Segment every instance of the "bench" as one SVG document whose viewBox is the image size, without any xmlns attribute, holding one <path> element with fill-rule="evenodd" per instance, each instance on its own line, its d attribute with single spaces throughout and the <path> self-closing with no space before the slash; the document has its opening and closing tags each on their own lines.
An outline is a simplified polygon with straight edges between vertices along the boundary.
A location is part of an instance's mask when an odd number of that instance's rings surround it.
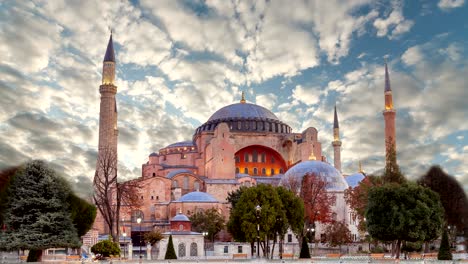
<svg viewBox="0 0 468 264">
<path fill-rule="evenodd" d="M 409 253 L 408 256 L 409 259 L 422 259 L 423 257 L 423 255 L 419 253 Z"/>
<path fill-rule="evenodd" d="M 438 253 L 425 253 L 424 255 L 423 253 L 423 258 L 426 259 L 437 259 L 437 257 Z"/>
<path fill-rule="evenodd" d="M 247 254 L 245 253 L 234 253 L 233 255 L 233 259 L 235 259 L 242 258 L 247 259 Z"/>
<path fill-rule="evenodd" d="M 326 254 L 326 257 L 329 258 L 340 258 L 341 256 L 341 254 L 339 253 L 330 253 Z"/>
<path fill-rule="evenodd" d="M 370 255 L 371 259 L 384 259 L 384 255 L 386 254 L 383 253 L 371 253 Z"/>
<path fill-rule="evenodd" d="M 283 253 L 282 256 L 283 259 L 287 258 L 292 259 L 293 259 L 294 255 L 295 254 L 289 253 Z"/>
<path fill-rule="evenodd" d="M 25 261 L 27 260 L 28 256 L 20 256 L 20 260 Z"/>
<path fill-rule="evenodd" d="M 78 255 L 70 255 L 66 257 L 66 260 L 79 260 L 82 258 Z"/>
</svg>

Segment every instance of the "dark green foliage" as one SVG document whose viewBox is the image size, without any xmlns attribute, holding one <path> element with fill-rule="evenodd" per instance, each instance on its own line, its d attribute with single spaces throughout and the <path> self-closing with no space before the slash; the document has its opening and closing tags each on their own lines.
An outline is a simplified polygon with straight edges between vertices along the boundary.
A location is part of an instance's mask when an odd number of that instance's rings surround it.
<svg viewBox="0 0 468 264">
<path fill-rule="evenodd" d="M 309 259 L 311 258 L 309 249 L 306 237 L 304 236 L 302 240 L 302 242 L 300 254 L 299 258 L 304 259 Z"/>
<path fill-rule="evenodd" d="M 450 250 L 450 246 L 449 244 L 447 230 L 444 228 L 443 232 L 440 246 L 438 254 L 438 260 L 452 260 L 452 255 Z"/>
<path fill-rule="evenodd" d="M 423 243 L 419 241 L 417 242 L 411 242 L 405 241 L 402 246 L 401 251 L 406 252 L 417 252 L 421 251 Z"/>
<path fill-rule="evenodd" d="M 172 236 L 173 235 L 170 235 L 165 255 L 165 259 L 177 259 L 177 255 L 176 255 L 173 243 Z"/>
<path fill-rule="evenodd" d="M 118 243 L 113 242 L 111 237 L 109 237 L 109 239 L 101 241 L 92 246 L 91 251 L 95 254 L 100 254 L 104 257 L 117 256 L 120 254 L 120 249 Z"/>
<path fill-rule="evenodd" d="M 383 241 L 397 241 L 397 258 L 399 255 L 399 248 L 401 241 L 408 241 L 412 242 L 421 241 L 429 241 L 438 237 L 440 233 L 440 228 L 443 222 L 443 209 L 438 194 L 427 188 L 411 183 L 406 183 L 402 185 L 390 184 L 386 184 L 380 187 L 374 187 L 369 191 L 368 204 L 366 212 L 366 223 L 369 234 L 374 238 Z"/>
<path fill-rule="evenodd" d="M 226 198 L 229 203 L 231 203 L 231 209 L 235 207 L 242 194 L 247 188 L 248 187 L 242 186 L 241 187 L 234 191 L 228 193 L 228 194 L 227 198 Z"/>
<path fill-rule="evenodd" d="M 386 155 L 386 164 L 383 176 L 383 182 L 386 183 L 394 183 L 401 184 L 405 182 L 406 180 L 402 173 L 401 172 L 399 167 L 397 163 L 395 148 L 393 144 L 391 144 Z"/>
<path fill-rule="evenodd" d="M 202 212 L 198 212 L 190 216 L 193 231 L 200 232 L 200 233 L 204 232 L 208 232 L 208 236 L 213 242 L 215 237 L 224 227 L 224 218 L 215 208 L 211 208 Z"/>
<path fill-rule="evenodd" d="M 68 201 L 70 208 L 71 218 L 75 227 L 77 231 L 78 236 L 80 237 L 84 235 L 91 229 L 95 219 L 96 215 L 96 207 L 92 204 L 81 198 L 72 193 L 68 197 Z"/>
<path fill-rule="evenodd" d="M 67 202 L 67 197 L 71 193 L 71 189 L 64 179 L 61 178 L 42 161 L 31 161 L 17 171 L 7 191 L 9 198 L 4 215 L 5 222 L 7 229 L 0 238 L 0 249 L 9 251 L 20 249 L 42 249 L 56 247 L 79 247 L 80 243 L 76 230 L 70 217 L 69 206 Z"/>
<path fill-rule="evenodd" d="M 6 210 L 9 199 L 8 193 L 7 191 L 11 184 L 12 179 L 13 179 L 16 174 L 17 170 L 21 167 L 11 167 L 1 171 L 0 172 L 0 228 L 3 227 L 4 223 L 4 214 Z"/>
<path fill-rule="evenodd" d="M 418 183 L 429 188 L 439 194 L 443 206 L 445 210 L 445 221 L 450 226 L 455 226 L 458 231 L 462 231 L 466 228 L 468 228 L 468 200 L 462 186 L 454 177 L 447 174 L 438 166 L 432 166 L 425 175 L 418 180 Z"/>
<path fill-rule="evenodd" d="M 301 233 L 304 225 L 304 204 L 302 200 L 298 197 L 291 191 L 283 187 L 279 186 L 280 187 L 275 188 L 282 204 L 281 208 L 284 212 L 286 216 L 286 219 L 281 219 L 279 229 L 277 229 L 277 233 L 283 238 L 289 228 L 297 235 Z"/>
</svg>

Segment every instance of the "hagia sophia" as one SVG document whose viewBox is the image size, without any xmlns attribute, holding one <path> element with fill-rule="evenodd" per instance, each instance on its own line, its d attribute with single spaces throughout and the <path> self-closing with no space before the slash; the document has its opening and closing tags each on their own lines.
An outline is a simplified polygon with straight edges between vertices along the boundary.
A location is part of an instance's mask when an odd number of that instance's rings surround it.
<svg viewBox="0 0 468 264">
<path fill-rule="evenodd" d="M 294 132 L 290 126 L 269 110 L 261 106 L 247 102 L 243 93 L 239 102 L 220 108 L 204 123 L 195 129 L 192 138 L 186 141 L 172 143 L 148 155 L 148 160 L 143 161 L 141 177 L 134 180 L 142 187 L 139 194 L 142 205 L 140 209 L 132 210 L 122 209 L 121 224 L 128 232 L 132 229 L 137 228 L 136 219 L 141 217 L 142 221 L 139 231 L 149 231 L 155 228 L 170 231 L 170 220 L 175 218 L 179 219 L 197 212 L 215 207 L 227 220 L 229 216 L 230 205 L 226 199 L 228 194 L 242 186 L 253 186 L 259 184 L 281 185 L 290 179 L 301 179 L 307 172 L 322 176 L 328 182 L 327 191 L 337 197 L 333 207 L 333 218 L 347 224 L 355 241 L 361 239 L 353 213 L 344 200 L 344 192 L 347 188 L 356 186 L 366 175 L 361 171 L 351 175 L 343 175 L 341 169 L 341 145 L 337 107 L 334 113 L 332 142 L 321 142 L 316 128 L 310 127 L 301 132 Z M 103 62 L 102 84 L 99 90 L 101 94 L 99 132 L 99 159 L 103 150 L 109 148 L 116 151 L 118 142 L 116 93 L 118 88 L 114 84 L 116 63 L 111 34 Z M 395 146 L 395 115 L 387 66 L 385 63 L 385 105 L 384 109 L 385 129 L 385 140 Z M 331 144 L 333 148 L 333 164 L 329 162 L 322 151 L 322 144 Z M 318 240 L 325 228 L 318 222 L 315 235 Z M 100 233 L 105 233 L 105 229 L 97 225 Z M 229 235 L 219 238 L 229 240 Z"/>
</svg>

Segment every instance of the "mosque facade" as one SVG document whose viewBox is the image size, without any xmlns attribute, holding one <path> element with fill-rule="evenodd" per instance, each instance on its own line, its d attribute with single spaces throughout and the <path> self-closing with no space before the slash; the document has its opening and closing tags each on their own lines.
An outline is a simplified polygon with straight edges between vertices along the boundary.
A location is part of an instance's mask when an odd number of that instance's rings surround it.
<svg viewBox="0 0 468 264">
<path fill-rule="evenodd" d="M 316 128 L 310 127 L 301 132 L 294 132 L 290 126 L 269 110 L 261 106 L 247 102 L 243 95 L 239 102 L 226 106 L 213 113 L 209 119 L 195 130 L 190 140 L 170 144 L 150 154 L 142 166 L 142 175 L 133 181 L 138 182 L 142 187 L 139 194 L 142 206 L 136 210 L 122 209 L 121 225 L 127 230 L 136 228 L 136 219 L 141 217 L 142 221 L 138 228 L 140 232 L 148 231 L 158 227 L 169 232 L 171 219 L 181 213 L 189 216 L 194 213 L 212 208 L 215 208 L 228 220 L 230 205 L 226 200 L 228 193 L 236 190 L 241 186 L 253 186 L 259 184 L 267 184 L 278 185 L 290 178 L 300 179 L 307 173 L 313 173 L 322 177 L 328 181 L 327 191 L 336 197 L 336 203 L 332 206 L 335 220 L 347 223 L 354 239 L 359 240 L 357 225 L 353 220 L 352 211 L 344 201 L 344 192 L 349 186 L 353 187 L 364 178 L 362 171 L 347 178 L 341 173 L 341 144 L 337 111 L 335 106 L 333 129 L 333 166 L 328 162 L 322 151 L 322 143 L 319 139 L 319 133 Z M 115 102 L 115 93 L 101 93 L 101 101 L 99 151 L 107 140 L 110 146 L 116 149 L 117 135 L 116 121 L 117 117 L 117 108 Z M 115 74 L 115 59 L 111 36 L 106 52 L 103 70 L 103 86 L 111 86 L 117 89 L 113 82 Z M 324 228 L 317 224 L 316 239 L 320 238 Z M 386 103 L 390 87 L 385 87 Z M 114 136 L 101 135 L 101 130 Z M 386 67 L 386 79 L 388 72 Z"/>
</svg>

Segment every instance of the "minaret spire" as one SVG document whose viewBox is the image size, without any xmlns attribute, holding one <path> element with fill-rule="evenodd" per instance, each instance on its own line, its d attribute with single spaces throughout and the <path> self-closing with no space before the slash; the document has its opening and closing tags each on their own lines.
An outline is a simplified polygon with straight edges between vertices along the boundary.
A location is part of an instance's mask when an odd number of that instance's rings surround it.
<svg viewBox="0 0 468 264">
<path fill-rule="evenodd" d="M 340 141 L 339 128 L 338 116 L 337 113 L 336 105 L 335 103 L 334 112 L 333 132 L 333 136 L 334 140 L 333 139 L 332 144 L 334 151 L 334 166 L 337 170 L 341 172 L 341 148 L 342 142 Z"/>
<path fill-rule="evenodd" d="M 245 104 L 246 102 L 245 98 L 245 94 L 244 91 L 242 91 L 240 103 Z"/>
<path fill-rule="evenodd" d="M 109 40 L 104 58 L 103 63 L 102 84 L 113 84 L 115 80 L 115 54 L 113 46 L 112 32 L 111 32 Z"/>
<path fill-rule="evenodd" d="M 385 107 L 383 112 L 385 124 L 385 135 L 386 157 L 386 164 L 390 161 L 387 159 L 391 156 L 395 156 L 391 159 L 396 159 L 396 155 L 389 155 L 389 152 L 396 153 L 396 131 L 395 122 L 396 112 L 393 106 L 392 90 L 390 84 L 390 80 L 387 62 L 385 60 L 385 89 L 384 93 L 385 103 Z M 391 161 L 396 163 L 396 160 Z"/>
</svg>

